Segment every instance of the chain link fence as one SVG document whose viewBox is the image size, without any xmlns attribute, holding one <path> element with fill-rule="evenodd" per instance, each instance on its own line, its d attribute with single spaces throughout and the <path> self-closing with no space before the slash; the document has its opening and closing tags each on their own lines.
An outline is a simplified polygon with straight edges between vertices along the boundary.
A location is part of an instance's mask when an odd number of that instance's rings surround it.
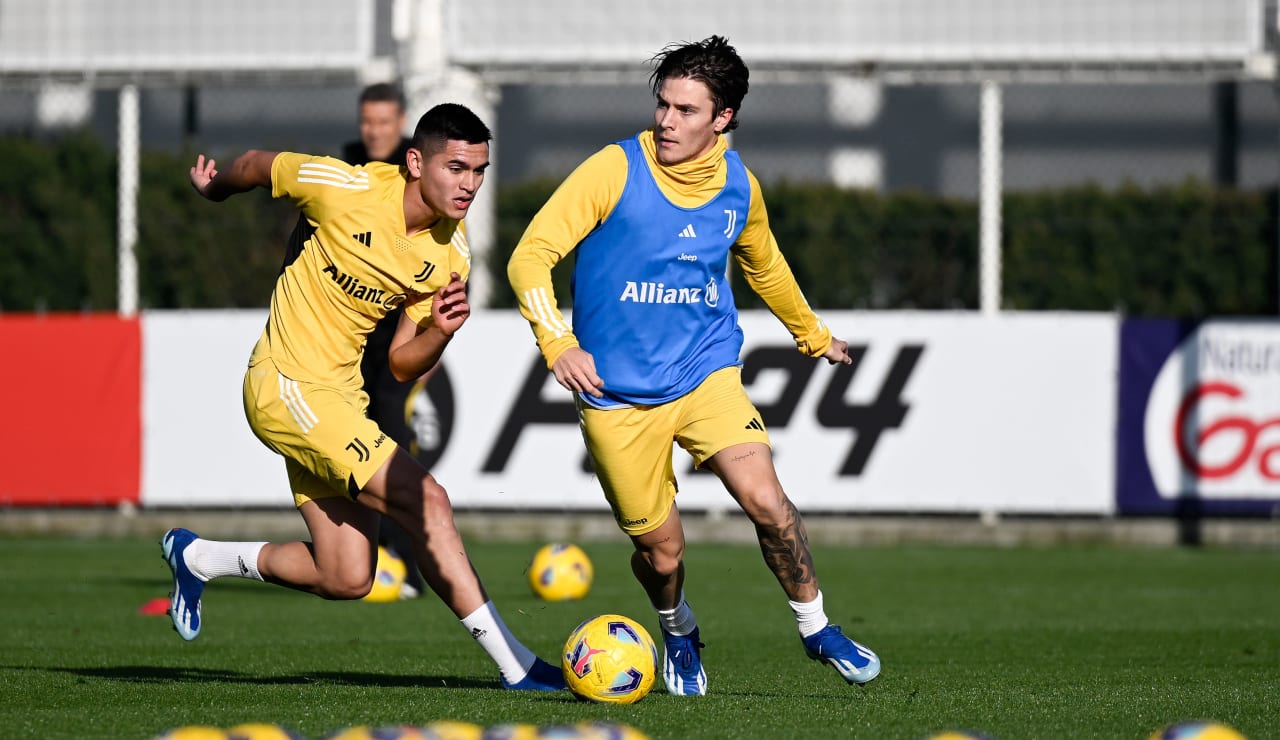
<svg viewBox="0 0 1280 740">
<path fill-rule="evenodd" d="M 1060 75 L 1003 73 L 1002 180 L 1005 194 L 1091 187 L 1107 190 L 1170 188 L 1194 181 L 1221 190 L 1274 191 L 1280 174 L 1280 106 L 1274 81 L 1215 68 L 1176 71 L 1120 65 L 1112 73 L 1095 59 L 1088 75 L 1072 77 L 1069 64 L 1060 65 Z M 847 66 L 839 69 L 755 63 L 755 56 L 768 59 L 776 50 L 745 31 L 738 49 L 753 67 L 753 84 L 732 142 L 767 188 L 800 183 L 826 184 L 890 196 L 907 194 L 977 202 L 981 180 L 979 69 L 948 61 L 950 78 Z M 369 6 L 371 22 L 370 62 L 356 74 L 296 67 L 275 74 L 271 70 L 129 75 L 98 70 L 28 69 L 0 75 L 0 138 L 52 145 L 86 133 L 108 151 L 115 151 L 119 134 L 119 82 L 139 86 L 139 142 L 143 157 L 165 155 L 179 160 L 201 151 L 223 159 L 251 147 L 335 154 L 357 134 L 357 96 L 366 81 L 405 81 L 402 48 L 407 10 L 428 4 L 379 0 Z M 474 68 L 494 104 L 490 122 L 495 134 L 493 191 L 535 181 L 555 182 L 602 145 L 630 135 L 652 123 L 645 57 L 637 54 L 629 70 L 558 69 L 548 74 Z M 36 12 L 41 3 L 0 0 L 0 26 L 20 12 Z M 0 284 L 0 310 L 31 310 L 10 286 Z M 251 29 L 266 48 L 287 29 Z M 144 230 L 153 213 L 143 202 L 137 215 Z M 467 9 L 445 1 L 446 21 Z M 1000 33 L 1016 41 L 1018 24 L 1011 21 Z M 918 0 L 908 4 L 923 18 L 931 6 Z M 986 2 L 986 13 L 999 12 L 1001 3 Z M 956 218 L 973 219 L 972 211 L 958 210 Z M 1273 2 L 1260 5 L 1272 19 Z M 669 40 L 697 35 L 677 32 Z"/>
<path fill-rule="evenodd" d="M 1004 90 L 1004 184 L 1009 191 L 1094 184 L 1104 187 L 1171 185 L 1192 178 L 1227 186 L 1273 188 L 1280 177 L 1280 109 L 1274 84 L 1263 81 L 1198 83 L 1014 84 Z M 886 85 L 865 79 L 819 84 L 758 84 L 749 92 L 733 142 L 763 182 L 812 181 L 889 192 L 905 190 L 968 198 L 977 197 L 979 176 L 978 89 L 974 84 Z M 358 85 L 321 80 L 314 84 L 145 86 L 140 90 L 142 149 L 178 155 L 195 150 L 226 156 L 250 147 L 335 154 L 356 135 Z M 651 98 L 643 80 L 627 85 L 506 85 L 497 89 L 494 160 L 506 181 L 562 177 L 601 145 L 631 135 L 651 123 Z M 62 83 L 32 84 L 0 81 L 0 135 L 51 140 L 87 128 L 107 147 L 114 148 L 117 135 L 117 93 Z"/>
</svg>

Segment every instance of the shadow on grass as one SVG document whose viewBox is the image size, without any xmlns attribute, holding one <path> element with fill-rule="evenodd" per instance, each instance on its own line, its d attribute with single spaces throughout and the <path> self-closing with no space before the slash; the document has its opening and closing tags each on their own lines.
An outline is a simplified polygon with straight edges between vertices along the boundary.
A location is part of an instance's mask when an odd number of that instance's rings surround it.
<svg viewBox="0 0 1280 740">
<path fill-rule="evenodd" d="M 455 676 L 431 675 L 402 675 L 379 673 L 339 672 L 320 671 L 291 675 L 263 676 L 228 670 L 185 667 L 123 666 L 83 668 L 63 667 L 36 668 L 29 666 L 0 666 L 0 670 L 54 671 L 88 678 L 135 683 L 160 683 L 175 682 L 198 683 L 236 683 L 262 685 L 323 685 L 391 688 L 454 688 L 502 690 L 497 680 L 480 680 Z"/>
<path fill-rule="evenodd" d="M 794 701 L 799 697 L 816 700 L 838 702 L 865 701 L 872 698 L 861 692 L 874 690 L 863 687 L 834 685 L 830 688 L 815 689 L 812 685 L 805 684 L 798 690 L 781 689 L 777 690 L 763 689 L 724 689 L 716 686 L 710 693 L 717 697 L 731 697 L 747 700 L 769 700 Z M 666 695 L 666 691 L 659 685 L 655 685 L 652 693 Z M 689 699 L 682 697 L 671 697 L 681 702 L 685 702 Z"/>
<path fill-rule="evenodd" d="M 309 596 L 305 593 L 273 584 L 252 580 L 229 577 L 218 579 L 216 583 L 208 588 L 218 591 L 225 590 L 235 590 L 245 592 L 280 593 L 295 594 Z M 152 587 L 156 589 L 162 589 L 167 592 L 172 586 L 172 577 L 166 572 L 162 572 L 153 577 L 147 576 L 122 576 L 110 579 L 109 582 L 130 587 Z M 106 578 L 102 582 L 108 582 Z"/>
</svg>

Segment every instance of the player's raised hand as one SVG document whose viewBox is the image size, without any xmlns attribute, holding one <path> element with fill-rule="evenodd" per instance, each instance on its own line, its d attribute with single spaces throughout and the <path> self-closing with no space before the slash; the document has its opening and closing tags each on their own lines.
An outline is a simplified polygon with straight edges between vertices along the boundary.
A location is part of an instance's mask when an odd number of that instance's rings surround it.
<svg viewBox="0 0 1280 740">
<path fill-rule="evenodd" d="M 469 317 L 471 311 L 467 294 L 467 286 L 458 273 L 453 272 L 449 283 L 435 293 L 431 308 L 432 322 L 447 336 L 452 336 Z"/>
<path fill-rule="evenodd" d="M 203 196 L 208 197 L 209 184 L 217 174 L 216 163 L 214 159 L 210 158 L 206 160 L 205 155 L 199 154 L 196 163 L 190 170 L 190 178 L 192 186 Z"/>
<path fill-rule="evenodd" d="M 562 353 L 553 364 L 552 371 L 560 385 L 571 391 L 587 393 L 597 398 L 603 397 L 602 389 L 605 383 L 597 374 L 593 356 L 579 347 L 571 347 Z"/>
<path fill-rule="evenodd" d="M 829 364 L 852 364 L 852 360 L 848 353 L 848 344 L 846 341 L 833 337 L 830 345 L 828 349 L 823 355 Z"/>
</svg>

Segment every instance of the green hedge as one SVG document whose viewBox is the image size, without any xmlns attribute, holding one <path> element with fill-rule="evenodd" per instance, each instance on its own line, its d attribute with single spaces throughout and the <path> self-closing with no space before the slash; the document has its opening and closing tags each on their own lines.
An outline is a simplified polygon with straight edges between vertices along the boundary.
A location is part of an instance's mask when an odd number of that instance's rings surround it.
<svg viewBox="0 0 1280 740">
<path fill-rule="evenodd" d="M 1277 314 L 1277 259 L 1276 192 L 1233 191 L 1189 181 L 1179 186 L 1143 190 L 1132 186 L 1109 191 L 1093 186 L 1007 194 L 1003 208 L 1002 307 L 1014 310 L 1116 311 L 1147 316 L 1264 315 Z M 889 195 L 786 182 L 764 187 L 773 232 L 812 304 L 821 308 L 896 309 L 976 309 L 979 304 L 979 213 L 975 202 L 907 192 Z M 505 187 L 500 198 L 499 249 L 490 256 L 490 269 L 500 270 L 528 220 L 553 189 L 554 183 L 539 182 Z M 567 274 L 556 274 L 556 293 L 567 303 Z M 757 308 L 761 303 L 747 290 L 738 293 L 739 305 Z M 514 305 L 514 298 L 504 291 L 500 306 Z"/>
<path fill-rule="evenodd" d="M 1275 314 L 1278 310 L 1276 192 L 1244 192 L 1213 188 L 1203 183 L 1189 182 L 1179 186 L 1145 190 L 1130 186 L 1109 192 L 1097 187 L 1012 195 L 1005 201 L 1004 304 L 1012 309 L 1119 310 L 1128 314 L 1178 316 Z"/>
<path fill-rule="evenodd" d="M 115 167 L 112 157 L 86 135 L 64 139 L 59 147 L 20 139 L 0 138 L 0 209 L 0 241 L 5 259 L 0 260 L 0 307 L 8 311 L 96 309 L 113 308 L 116 302 L 115 209 Z"/>
<path fill-rule="evenodd" d="M 187 174 L 192 162 L 152 153 L 142 157 L 139 200 L 139 240 L 137 249 L 141 306 L 165 308 L 247 307 L 266 306 L 281 265 L 285 241 L 298 219 L 297 209 L 285 201 L 274 201 L 264 188 L 239 195 L 220 203 L 212 203 L 199 196 L 190 184 Z"/>
<path fill-rule="evenodd" d="M 1277 313 L 1277 229 L 1274 191 L 1233 191 L 1191 181 L 1175 187 L 1102 189 L 1094 186 L 1008 194 L 1004 204 L 1003 306 L 1008 309 L 1110 311 L 1153 316 L 1264 315 Z M 978 304 L 978 210 L 974 202 L 912 193 L 880 194 L 821 185 L 782 182 L 764 186 L 773 229 L 812 305 L 826 309 L 975 309 Z M 50 142 L 21 138 L 0 138 L 0 214 L 0 240 L 7 256 L 0 264 L 0 311 L 114 310 L 116 301 L 115 155 L 86 134 Z M 295 213 L 287 203 L 273 202 L 263 190 L 214 205 L 195 195 L 187 181 L 188 159 L 148 152 L 141 160 L 138 253 L 141 303 L 144 308 L 256 307 L 265 305 Z M 497 246 L 486 263 L 497 285 L 505 285 L 505 262 L 527 223 L 557 183 L 538 181 L 502 185 L 498 191 Z M 556 292 L 567 304 L 570 261 L 555 270 Z M 515 305 L 511 291 L 498 289 L 491 302 L 496 308 Z M 738 297 L 744 308 L 760 305 L 747 290 Z"/>
<path fill-rule="evenodd" d="M 85 133 L 52 143 L 20 138 L 0 138 L 0 208 L 0 244 L 4 244 L 6 258 L 0 264 L 0 309 L 7 311 L 115 310 L 117 302 L 116 166 L 114 154 Z M 297 216 L 288 203 L 275 203 L 265 191 L 244 195 L 213 205 L 196 194 L 186 178 L 191 161 L 147 152 L 140 161 L 137 251 L 140 301 L 142 308 L 264 307 L 280 265 L 283 241 Z"/>
</svg>

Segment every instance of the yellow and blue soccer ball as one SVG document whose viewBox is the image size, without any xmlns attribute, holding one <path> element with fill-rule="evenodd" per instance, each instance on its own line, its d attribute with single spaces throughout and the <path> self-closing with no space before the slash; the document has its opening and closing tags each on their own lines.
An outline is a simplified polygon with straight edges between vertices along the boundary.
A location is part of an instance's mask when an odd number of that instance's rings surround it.
<svg viewBox="0 0 1280 740">
<path fill-rule="evenodd" d="M 642 626 L 630 618 L 615 614 L 605 614 L 586 620 L 575 629 L 566 642 L 562 654 L 562 671 L 569 689 L 580 699 L 604 703 L 629 704 L 640 701 L 652 688 L 657 671 L 657 651 L 654 641 Z"/>
<path fill-rule="evenodd" d="M 468 722 L 449 720 L 437 720 L 422 727 L 424 737 L 428 740 L 481 740 L 484 730 L 483 726 Z"/>
<path fill-rule="evenodd" d="M 610 722 L 581 722 L 573 725 L 562 725 L 544 726 L 540 728 L 538 740 L 650 740 L 648 735 L 629 725 Z"/>
<path fill-rule="evenodd" d="M 236 725 L 227 730 L 227 740 L 302 740 L 302 736 L 294 731 L 272 723 L 265 723 L 252 722 Z"/>
<path fill-rule="evenodd" d="M 363 601 L 381 603 L 398 601 L 407 573 L 407 566 L 405 562 L 384 547 L 380 546 L 378 552 L 374 583 L 369 593 L 363 597 Z"/>
<path fill-rule="evenodd" d="M 546 601 L 578 600 L 587 595 L 593 581 L 593 567 L 590 559 L 581 548 L 572 544 L 554 543 L 545 545 L 536 552 L 528 571 L 530 586 L 536 595 Z"/>
<path fill-rule="evenodd" d="M 1220 723 L 1209 721 L 1187 721 L 1172 724 L 1158 730 L 1150 736 L 1149 740 L 1247 740 L 1243 734 L 1231 727 Z"/>
</svg>

